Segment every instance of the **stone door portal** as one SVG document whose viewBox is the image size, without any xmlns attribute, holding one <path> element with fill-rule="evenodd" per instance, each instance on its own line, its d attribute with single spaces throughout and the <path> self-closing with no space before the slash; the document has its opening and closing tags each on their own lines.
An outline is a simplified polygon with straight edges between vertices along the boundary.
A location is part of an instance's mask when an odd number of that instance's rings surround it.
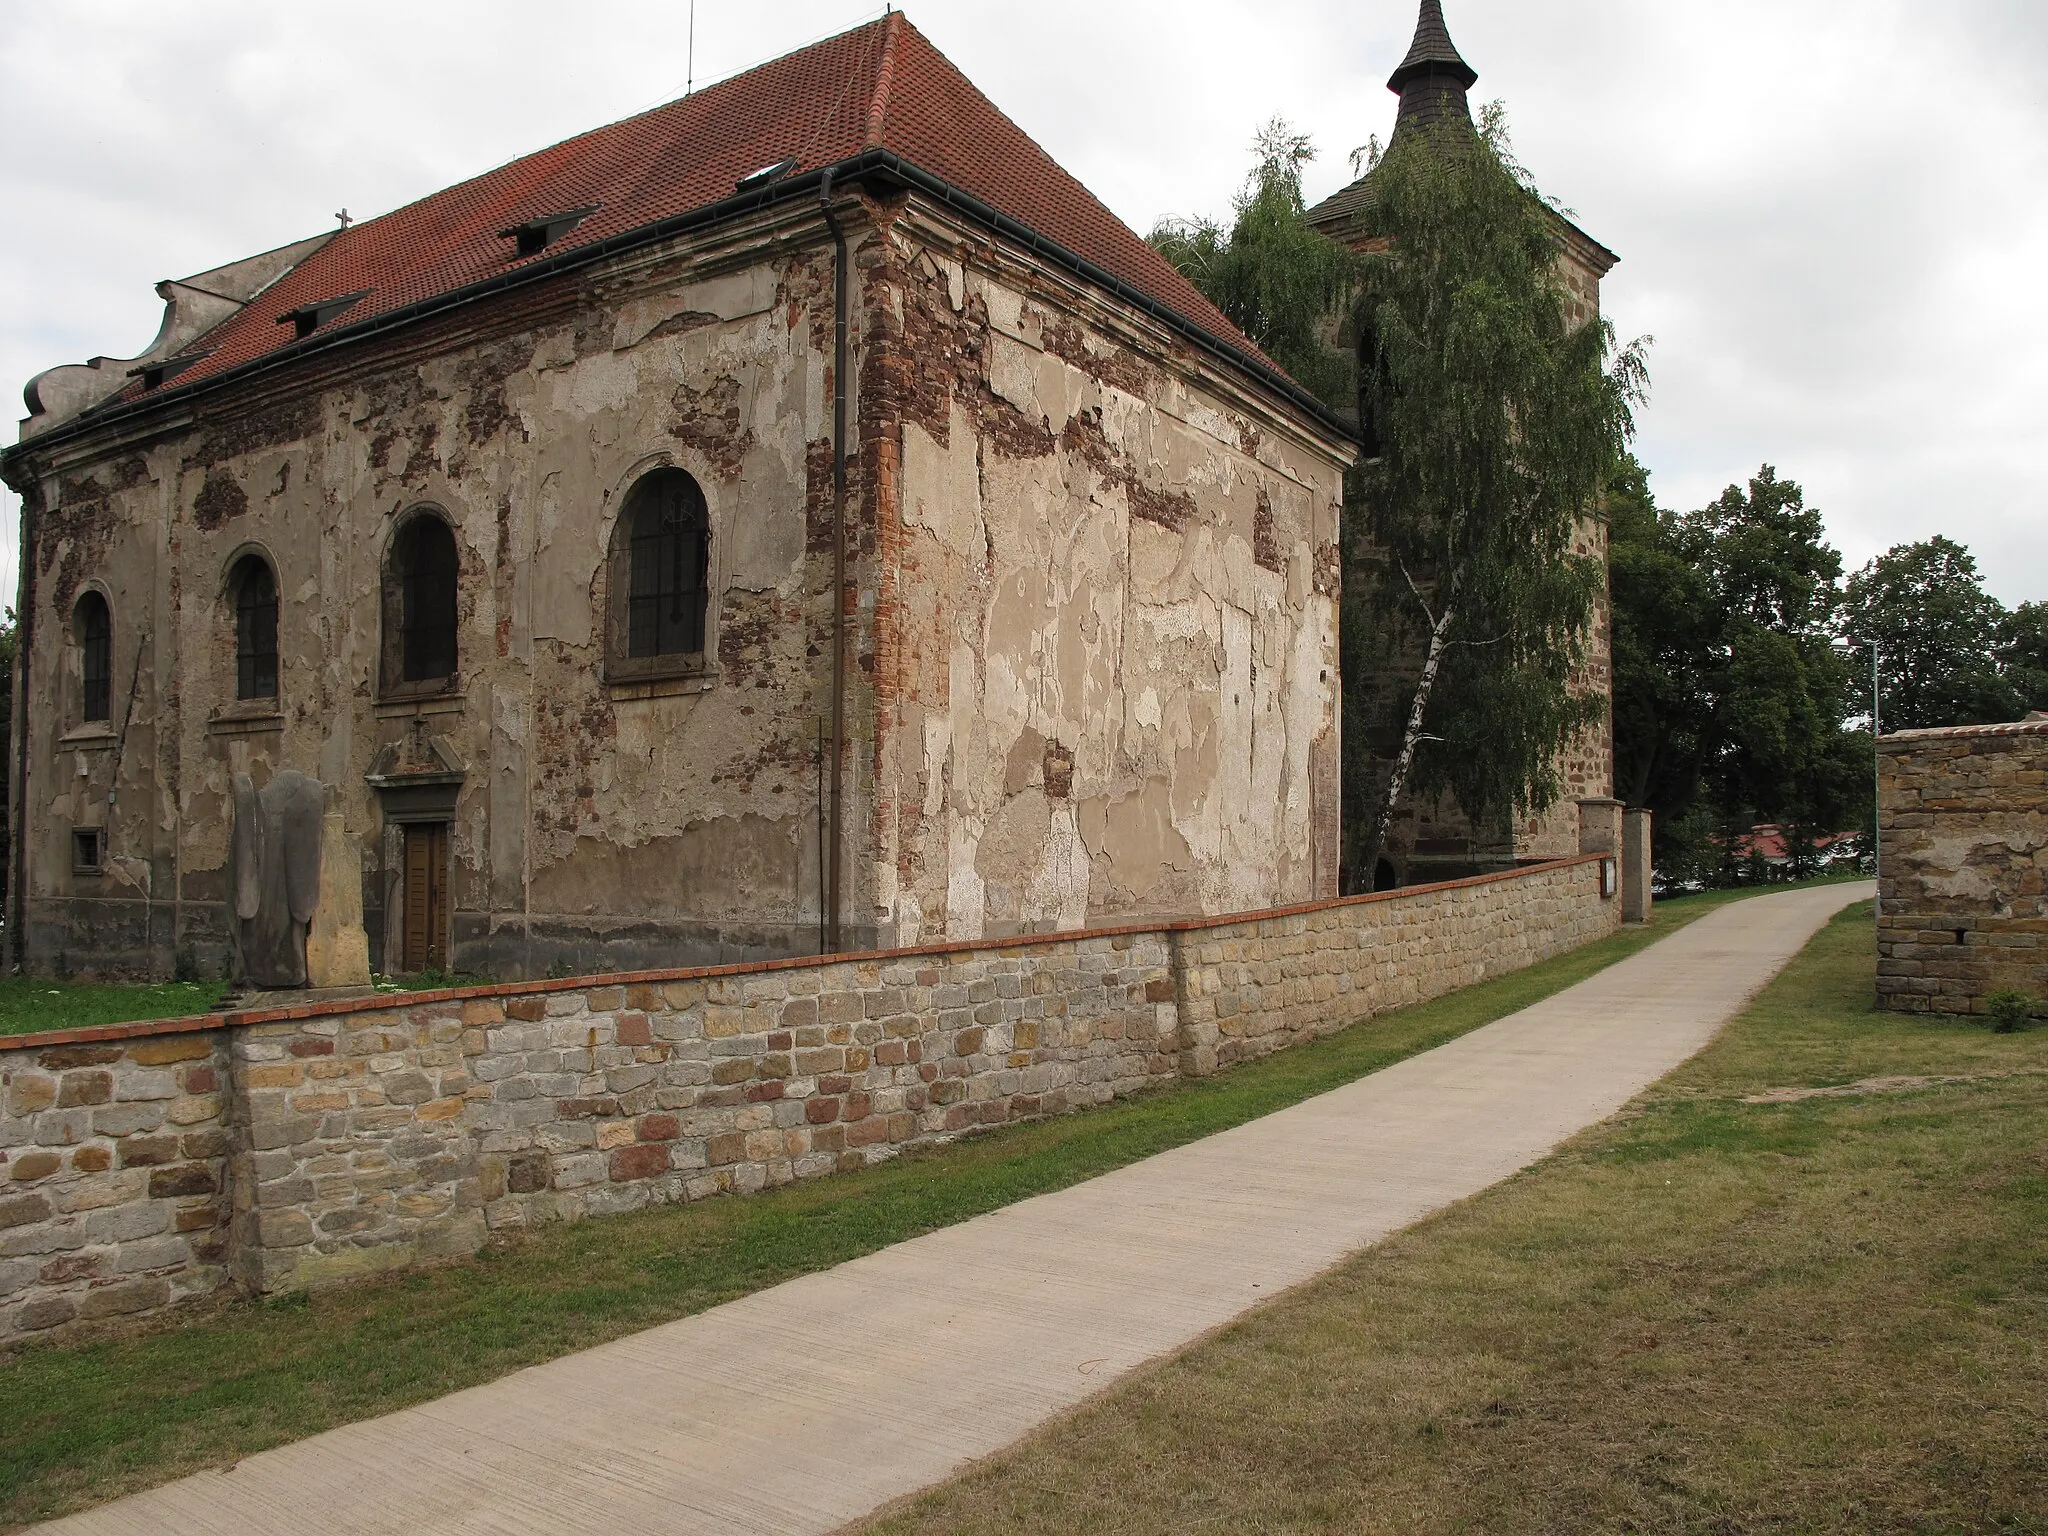
<svg viewBox="0 0 2048 1536">
<path fill-rule="evenodd" d="M 402 970 L 407 973 L 446 968 L 448 852 L 448 823 L 411 824 L 404 827 Z"/>
</svg>

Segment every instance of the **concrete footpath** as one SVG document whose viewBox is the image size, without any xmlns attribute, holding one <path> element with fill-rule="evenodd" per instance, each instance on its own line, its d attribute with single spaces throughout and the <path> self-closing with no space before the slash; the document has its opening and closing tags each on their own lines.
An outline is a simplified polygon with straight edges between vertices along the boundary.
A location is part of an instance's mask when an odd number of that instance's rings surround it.
<svg viewBox="0 0 2048 1536">
<path fill-rule="evenodd" d="M 1538 1160 L 1565 1138 L 1609 1115 L 1697 1050 L 1843 906 L 1873 894 L 1865 882 L 1770 895 L 1735 903 L 1551 999 L 1324 1096 L 1056 1194 L 1046 1195 L 688 1318 L 410 1409 L 319 1435 L 38 1529 L 66 1533 L 304 1533 L 826 1532 L 998 1450 L 1147 1361 L 1169 1353 L 1357 1250 Z"/>
</svg>

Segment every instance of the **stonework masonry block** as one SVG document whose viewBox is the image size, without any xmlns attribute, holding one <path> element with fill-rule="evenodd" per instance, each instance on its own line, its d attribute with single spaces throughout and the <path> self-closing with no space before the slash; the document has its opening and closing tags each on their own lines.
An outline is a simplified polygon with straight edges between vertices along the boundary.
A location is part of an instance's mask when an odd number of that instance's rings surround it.
<svg viewBox="0 0 2048 1536">
<path fill-rule="evenodd" d="M 1880 867 L 1877 994 L 1880 1005 L 1900 1012 L 1979 1013 L 1988 994 L 2006 989 L 2031 994 L 2048 1010 L 2048 787 L 2048 721 L 1904 733 L 1883 738 L 1879 745 Z"/>
<path fill-rule="evenodd" d="M 1620 903 L 1600 897 L 1598 863 L 1579 860 L 1461 884 L 1328 904 L 1312 913 L 1116 935 L 1075 935 L 926 956 L 842 959 L 763 973 L 502 995 L 169 1034 L 81 1046 L 0 1045 L 0 1342 L 163 1309 L 230 1284 L 261 1294 L 474 1251 L 491 1231 L 752 1190 L 868 1165 L 904 1147 L 1094 1105 L 1183 1076 L 1201 1076 L 1561 952 L 1614 930 Z M 2038 967 L 2048 927 L 2003 930 L 1943 913 L 1917 922 L 1885 965 L 1888 978 L 1931 988 L 1929 954 L 1955 955 L 1958 974 L 2025 956 Z"/>
</svg>

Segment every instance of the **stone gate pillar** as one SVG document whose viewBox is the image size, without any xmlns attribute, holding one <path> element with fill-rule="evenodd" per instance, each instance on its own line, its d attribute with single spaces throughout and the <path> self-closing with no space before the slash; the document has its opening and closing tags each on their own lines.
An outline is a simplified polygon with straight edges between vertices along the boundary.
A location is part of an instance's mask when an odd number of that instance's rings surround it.
<svg viewBox="0 0 2048 1536">
<path fill-rule="evenodd" d="M 1647 923 L 1651 912 L 1653 867 L 1651 850 L 1652 812 L 1647 809 L 1629 809 L 1624 812 L 1621 863 L 1621 880 L 1624 923 L 1634 924 Z"/>
</svg>

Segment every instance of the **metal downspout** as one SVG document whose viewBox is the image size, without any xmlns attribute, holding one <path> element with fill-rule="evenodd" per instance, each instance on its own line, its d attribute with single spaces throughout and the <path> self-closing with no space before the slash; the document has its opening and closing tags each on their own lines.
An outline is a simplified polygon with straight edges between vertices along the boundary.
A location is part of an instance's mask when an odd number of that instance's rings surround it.
<svg viewBox="0 0 2048 1536">
<path fill-rule="evenodd" d="M 13 967 L 25 970 L 28 875 L 28 784 L 30 751 L 29 678 L 34 619 L 33 577 L 40 496 L 22 496 L 17 599 L 17 632 L 12 684 L 12 707 L 15 762 L 9 785 L 12 802 L 10 889 L 6 917 Z"/>
<path fill-rule="evenodd" d="M 826 952 L 842 952 L 842 870 L 844 818 L 845 696 L 845 611 L 849 306 L 849 250 L 845 233 L 831 206 L 832 176 L 829 168 L 821 182 L 820 207 L 835 244 L 833 399 L 833 517 L 832 648 L 828 804 L 829 831 L 824 875 Z"/>
</svg>

